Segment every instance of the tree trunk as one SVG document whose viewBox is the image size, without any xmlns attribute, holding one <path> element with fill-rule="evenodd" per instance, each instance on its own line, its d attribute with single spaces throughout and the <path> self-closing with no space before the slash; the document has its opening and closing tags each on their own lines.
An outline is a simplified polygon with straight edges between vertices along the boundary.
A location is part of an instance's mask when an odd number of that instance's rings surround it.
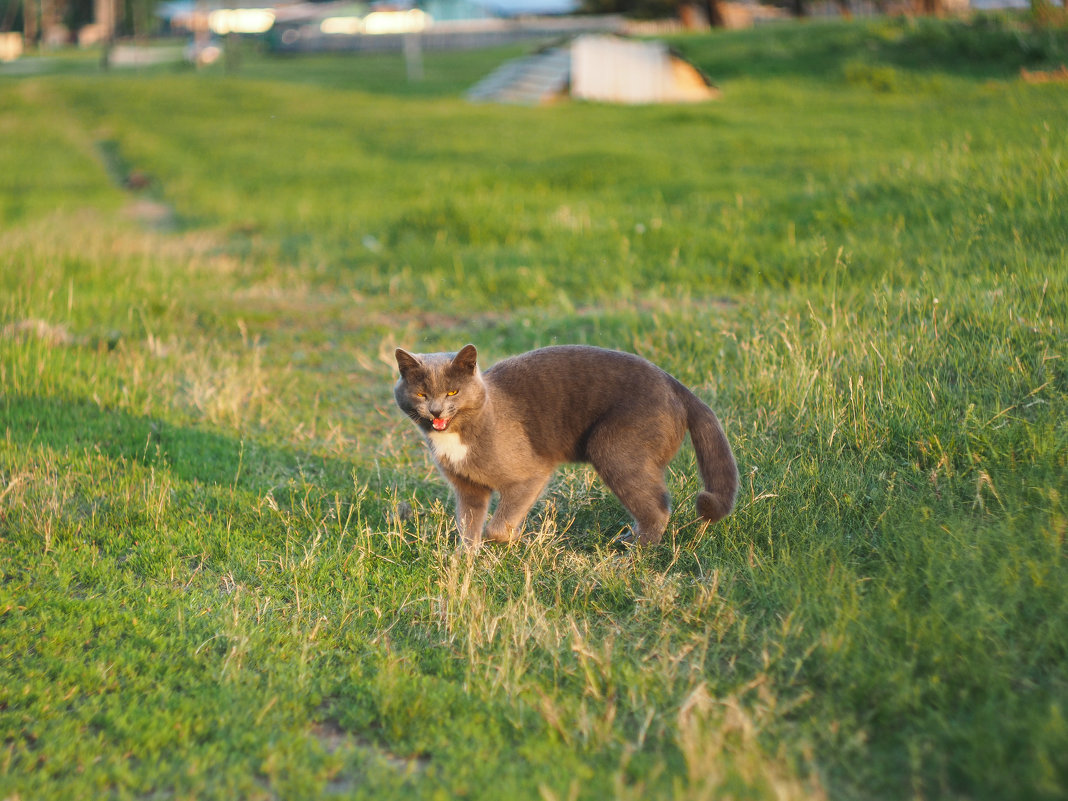
<svg viewBox="0 0 1068 801">
<path fill-rule="evenodd" d="M 14 24 L 16 15 L 18 10 L 18 3 L 11 2 L 6 6 L 3 20 L 0 24 L 0 32 L 10 32 Z"/>
<path fill-rule="evenodd" d="M 66 4 L 60 0 L 39 0 L 40 10 L 40 33 L 43 43 L 50 48 L 54 43 L 54 38 L 57 34 L 56 28 L 62 23 L 66 8 Z"/>
<path fill-rule="evenodd" d="M 704 0 L 704 9 L 706 13 L 710 27 L 715 28 L 721 28 L 725 27 L 725 16 L 720 4 L 720 0 Z M 1067 4 L 1068 0 L 1064 0 Z"/>
<path fill-rule="evenodd" d="M 38 38 L 38 11 L 37 0 L 23 0 L 24 38 L 27 48 L 35 46 Z"/>
</svg>

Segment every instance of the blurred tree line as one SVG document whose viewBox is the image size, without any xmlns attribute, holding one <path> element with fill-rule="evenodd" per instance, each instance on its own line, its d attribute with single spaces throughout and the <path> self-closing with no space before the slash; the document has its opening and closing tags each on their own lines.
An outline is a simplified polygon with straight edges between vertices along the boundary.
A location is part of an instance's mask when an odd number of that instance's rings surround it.
<svg viewBox="0 0 1068 801">
<path fill-rule="evenodd" d="M 641 19 L 654 19 L 687 16 L 681 11 L 686 5 L 699 11 L 713 28 L 723 26 L 724 18 L 720 0 L 582 0 L 582 10 L 587 13 L 613 13 Z M 764 4 L 782 7 L 799 17 L 807 15 L 807 0 L 780 0 L 776 2 L 768 2 Z M 835 0 L 845 16 L 849 16 L 849 0 Z M 938 3 L 940 0 L 920 0 L 925 3 Z"/>
<path fill-rule="evenodd" d="M 100 22 L 103 16 L 114 20 L 114 34 L 120 36 L 143 36 L 153 33 L 158 24 L 155 11 L 158 0 L 0 0 L 0 31 L 23 31 L 28 44 L 40 43 L 51 31 L 68 31 L 72 37 L 84 26 Z"/>
<path fill-rule="evenodd" d="M 713 28 L 724 25 L 724 16 L 722 4 L 729 0 L 581 0 L 581 10 L 586 13 L 612 13 L 640 19 L 654 19 L 674 17 L 687 18 L 686 9 L 699 11 Z M 910 13 L 921 15 L 940 16 L 946 12 L 946 3 L 942 0 L 874 0 L 875 8 L 884 13 L 896 9 L 899 14 L 903 7 Z M 810 3 L 815 0 L 757 0 L 760 4 L 776 6 L 785 9 L 797 17 L 808 16 Z M 1058 0 L 1030 0 L 1032 15 L 1040 19 L 1044 13 L 1048 14 Z M 837 5 L 842 16 L 848 18 L 852 16 L 851 0 L 831 0 Z M 1059 0 L 1062 7 L 1068 10 L 1068 0 Z"/>
<path fill-rule="evenodd" d="M 73 41 L 79 30 L 90 24 L 104 25 L 104 38 L 111 36 L 146 36 L 158 31 L 159 21 L 155 14 L 156 6 L 162 0 L 0 0 L 0 31 L 22 31 L 29 46 L 45 41 L 54 44 L 62 43 L 57 37 Z M 722 4 L 727 0 L 581 0 L 580 12 L 592 14 L 611 13 L 642 19 L 680 18 L 693 20 L 695 15 L 713 27 L 724 26 L 725 17 Z M 943 0 L 904 0 L 917 14 L 940 15 L 944 11 Z M 807 16 L 809 0 L 762 0 L 768 4 L 782 6 L 798 17 Z M 851 16 L 850 0 L 834 0 L 845 18 Z M 1039 14 L 1037 6 L 1052 7 L 1051 0 L 1031 0 L 1034 13 Z M 894 0 L 876 0 L 876 6 L 882 8 Z M 1063 7 L 1068 10 L 1068 0 L 1060 0 Z"/>
<path fill-rule="evenodd" d="M 723 26 L 724 18 L 720 0 L 582 0 L 582 10 L 587 13 L 606 13 L 623 14 L 629 17 L 641 19 L 656 19 L 676 17 L 686 18 L 684 7 L 689 7 L 701 13 L 712 27 Z M 806 12 L 806 0 L 780 0 L 780 2 L 770 2 L 766 4 L 780 6 L 788 9 L 797 16 L 804 16 Z M 849 0 L 837 0 L 838 4 L 847 6 Z"/>
</svg>

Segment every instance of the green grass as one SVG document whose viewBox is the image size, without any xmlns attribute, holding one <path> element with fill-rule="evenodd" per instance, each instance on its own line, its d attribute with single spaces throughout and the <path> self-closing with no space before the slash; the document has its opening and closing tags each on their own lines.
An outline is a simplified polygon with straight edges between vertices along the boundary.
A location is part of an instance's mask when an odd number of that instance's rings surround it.
<svg viewBox="0 0 1068 801">
<path fill-rule="evenodd" d="M 0 799 L 153 798 L 1064 798 L 1068 791 L 1068 377 L 1064 349 L 1068 308 L 1068 90 L 1022 83 L 1018 69 L 1054 69 L 1068 53 L 1064 29 L 983 16 L 974 21 L 794 25 L 674 40 L 722 86 L 723 99 L 703 107 L 629 108 L 574 104 L 535 109 L 467 105 L 459 93 L 515 50 L 426 55 L 427 82 L 407 85 L 399 56 L 274 59 L 248 52 L 236 74 L 166 70 L 0 77 L 0 711 Z M 627 515 L 588 469 L 563 469 L 533 513 L 523 544 L 457 553 L 447 489 L 391 398 L 393 348 L 453 349 L 471 340 L 488 361 L 551 342 L 585 342 L 641 352 L 696 388 L 724 419 L 743 473 L 736 514 L 709 530 L 694 523 L 695 463 L 685 448 L 669 474 L 676 510 L 663 545 L 623 557 L 608 547 Z M 150 178 L 139 196 L 117 185 L 130 170 Z"/>
</svg>

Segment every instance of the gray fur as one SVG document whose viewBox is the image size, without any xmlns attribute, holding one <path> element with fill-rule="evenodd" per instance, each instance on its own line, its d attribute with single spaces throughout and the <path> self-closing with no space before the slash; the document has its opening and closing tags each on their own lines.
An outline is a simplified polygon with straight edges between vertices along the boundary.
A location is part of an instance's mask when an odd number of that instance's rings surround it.
<svg viewBox="0 0 1068 801">
<path fill-rule="evenodd" d="M 697 496 L 697 513 L 713 523 L 731 512 L 738 486 L 737 466 L 722 427 L 712 410 L 676 379 L 648 361 L 631 354 L 585 346 L 546 347 L 503 360 L 481 374 L 474 345 L 466 345 L 460 352 L 414 355 L 400 349 L 395 352 L 401 376 L 393 392 L 399 406 L 425 434 L 439 468 L 455 490 L 457 523 L 464 542 L 479 544 L 493 491 L 501 496 L 484 536 L 493 541 L 510 541 L 518 537 L 523 520 L 556 469 L 563 462 L 590 462 L 635 519 L 638 544 L 656 543 L 661 539 L 669 517 L 669 498 L 663 472 L 690 430 L 705 490 Z M 434 419 L 445 431 L 435 431 Z"/>
</svg>

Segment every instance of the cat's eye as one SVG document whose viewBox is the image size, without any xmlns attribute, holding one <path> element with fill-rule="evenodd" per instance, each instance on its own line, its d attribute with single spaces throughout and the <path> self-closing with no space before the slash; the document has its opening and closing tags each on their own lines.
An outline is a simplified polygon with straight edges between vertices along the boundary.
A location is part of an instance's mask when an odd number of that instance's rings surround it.
<svg viewBox="0 0 1068 801">
<path fill-rule="evenodd" d="M 447 391 L 447 396 L 454 396 L 458 394 L 458 390 Z"/>
<path fill-rule="evenodd" d="M 425 393 L 415 393 L 418 398 L 426 398 L 426 397 Z"/>
</svg>

